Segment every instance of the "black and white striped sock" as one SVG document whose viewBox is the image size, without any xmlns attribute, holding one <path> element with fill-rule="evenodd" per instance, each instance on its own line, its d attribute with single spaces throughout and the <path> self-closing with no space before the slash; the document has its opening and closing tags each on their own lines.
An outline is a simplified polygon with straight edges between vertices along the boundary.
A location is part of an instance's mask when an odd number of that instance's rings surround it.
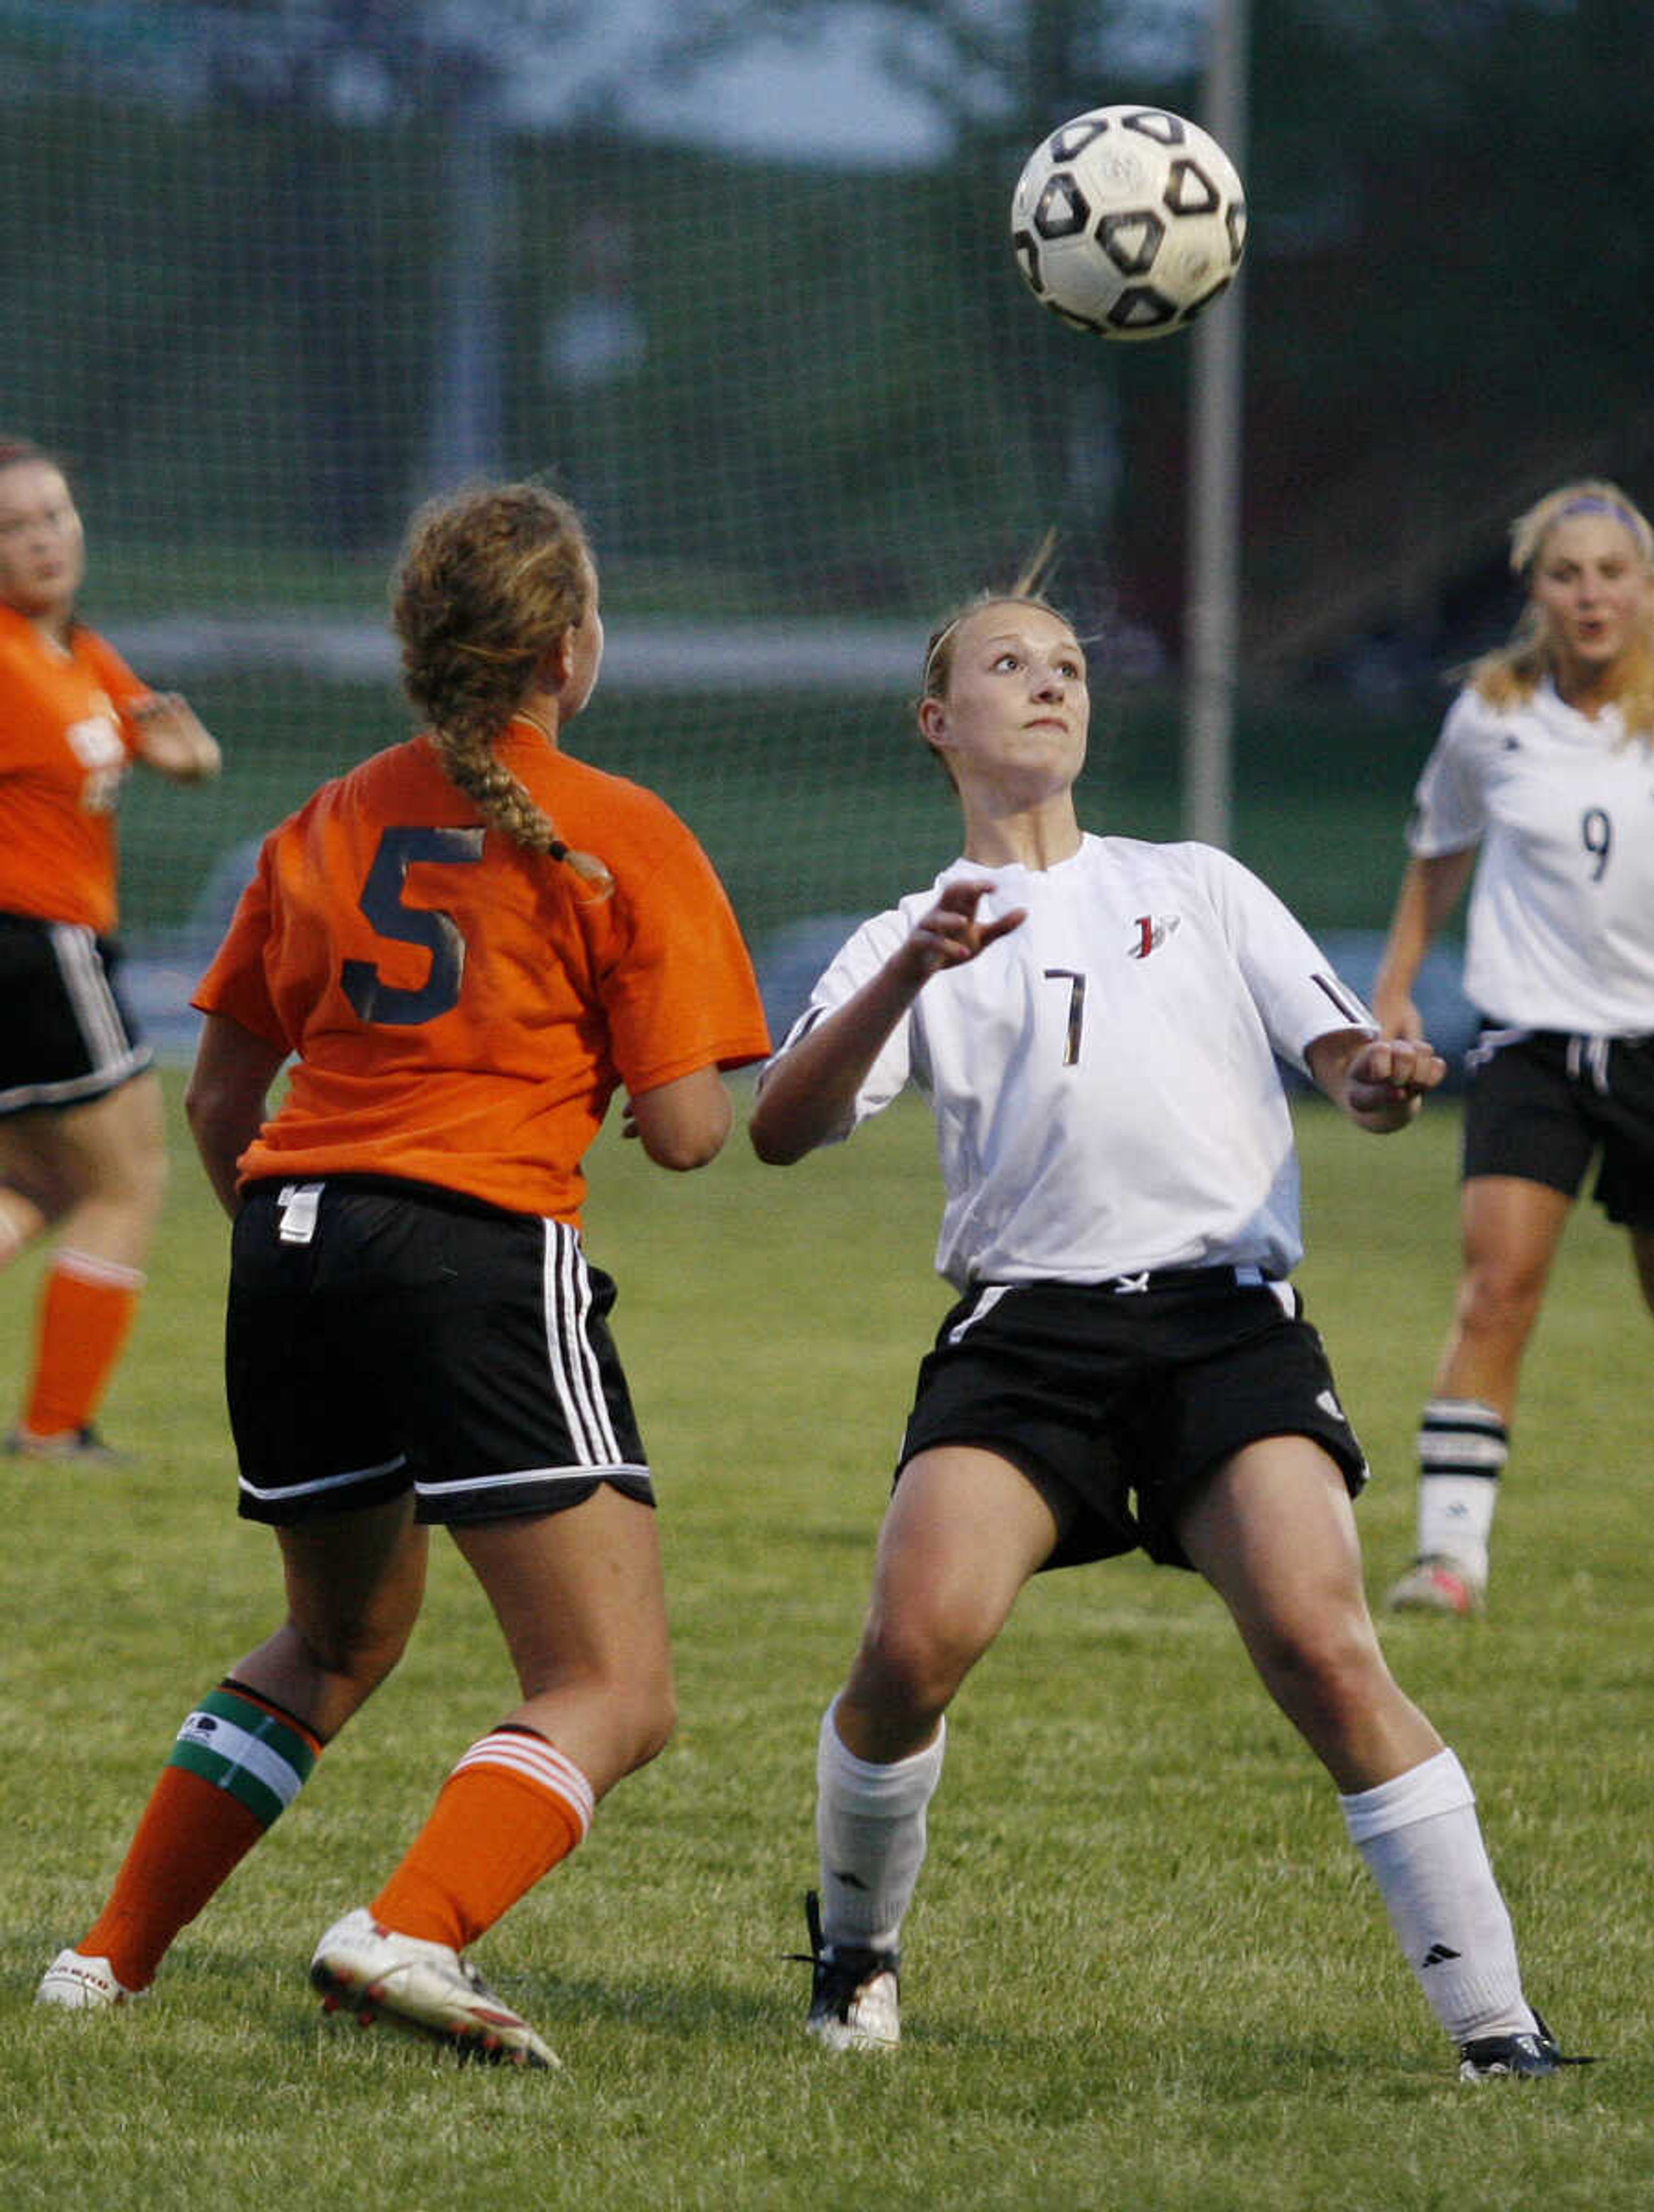
<svg viewBox="0 0 1654 2212">
<path fill-rule="evenodd" d="M 1490 1538 L 1500 1476 L 1508 1459 L 1508 1432 L 1495 1410 L 1478 1400 L 1444 1398 L 1431 1399 L 1423 1411 L 1417 1442 L 1420 1474 L 1418 1522 L 1420 1557 L 1447 1557 L 1462 1565 L 1478 1582 L 1487 1582 Z"/>
</svg>

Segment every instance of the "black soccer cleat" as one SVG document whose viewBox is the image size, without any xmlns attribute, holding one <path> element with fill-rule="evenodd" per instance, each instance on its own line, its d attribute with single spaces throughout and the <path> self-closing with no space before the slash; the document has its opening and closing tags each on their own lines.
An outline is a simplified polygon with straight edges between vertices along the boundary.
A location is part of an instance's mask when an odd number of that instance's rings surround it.
<svg viewBox="0 0 1654 2212">
<path fill-rule="evenodd" d="M 1531 2033 L 1494 2036 L 1470 2041 L 1460 2046 L 1459 2079 L 1466 2082 L 1479 2082 L 1496 2078 L 1539 2078 L 1554 2075 L 1564 2067 L 1596 2063 L 1595 2057 L 1564 2055 L 1541 2015 L 1534 2013 L 1535 2028 Z"/>
<path fill-rule="evenodd" d="M 838 2050 L 876 2050 L 894 2048 L 899 2044 L 899 1951 L 827 1944 L 824 1942 L 818 1893 L 810 1891 L 806 1897 L 806 1923 L 811 1948 L 807 1954 L 788 1954 L 812 1966 L 812 1988 L 806 2031 L 829 2048 Z"/>
</svg>

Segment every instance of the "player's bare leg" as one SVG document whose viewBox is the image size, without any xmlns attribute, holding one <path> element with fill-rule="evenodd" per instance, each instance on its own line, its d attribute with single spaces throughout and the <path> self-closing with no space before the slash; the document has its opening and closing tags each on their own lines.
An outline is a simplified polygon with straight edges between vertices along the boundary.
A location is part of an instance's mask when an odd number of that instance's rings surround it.
<svg viewBox="0 0 1654 2212">
<path fill-rule="evenodd" d="M 1551 2072 L 1562 2060 L 1523 1997 L 1511 1923 L 1486 1853 L 1470 1786 L 1456 1758 L 1391 1678 L 1366 1607 L 1353 1512 L 1341 1473 L 1311 1439 L 1295 1436 L 1264 1438 L 1239 1452 L 1210 1482 L 1183 1516 L 1178 1531 L 1190 1559 L 1226 1602 L 1265 1685 L 1322 1760 L 1338 1787 L 1347 1830 L 1377 1884 L 1403 1953 L 1472 2079 L 1508 2060 L 1505 2070 Z"/>
<path fill-rule="evenodd" d="M 1567 1194 L 1522 1177 L 1479 1176 L 1466 1182 L 1460 1198 L 1462 1264 L 1454 1318 L 1420 1423 L 1417 1549 L 1414 1565 L 1388 1593 L 1391 1609 L 1462 1614 L 1479 1611 L 1486 1598 L 1492 1528 L 1517 1393 L 1521 1363 L 1540 1310 L 1549 1272 L 1572 1204 Z"/>
<path fill-rule="evenodd" d="M 318 1944 L 310 1978 L 329 2003 L 398 2024 L 472 2055 L 541 2069 L 557 2062 L 530 2023 L 491 1990 L 464 1953 L 586 1837 L 598 1802 L 617 1780 L 655 1755 L 668 1737 L 676 1712 L 655 1514 L 649 1506 L 601 1483 L 591 1497 L 563 1511 L 454 1528 L 453 1538 L 482 1584 L 502 1629 L 523 1694 L 521 1702 L 461 1754 L 426 1820 L 377 1897 L 336 1922 Z"/>
<path fill-rule="evenodd" d="M 840 2051 L 889 2048 L 899 2041 L 899 1933 L 925 1857 L 927 1805 L 939 1781 L 945 1748 L 945 1711 L 971 1667 L 997 1637 L 1023 1584 L 1049 1555 L 1061 1532 L 1060 1511 L 1019 1471 L 994 1453 L 965 1446 L 921 1452 L 904 1469 L 881 1529 L 870 1606 L 846 1687 L 824 1717 L 818 1736 L 817 1826 L 822 1892 L 807 1901 L 813 1984 L 807 2027 L 822 2042 Z"/>
<path fill-rule="evenodd" d="M 111 1457 L 92 1431 L 92 1420 L 131 1328 L 144 1281 L 143 1271 L 163 1201 L 167 1168 L 160 1085 L 148 1072 L 95 1100 L 57 1113 L 21 1116 L 0 1150 L 0 1259 L 13 1255 L 48 1225 L 58 1232 L 58 1249 L 40 1293 L 36 1359 L 19 1425 L 8 1440 L 9 1449 L 29 1457 Z"/>
</svg>

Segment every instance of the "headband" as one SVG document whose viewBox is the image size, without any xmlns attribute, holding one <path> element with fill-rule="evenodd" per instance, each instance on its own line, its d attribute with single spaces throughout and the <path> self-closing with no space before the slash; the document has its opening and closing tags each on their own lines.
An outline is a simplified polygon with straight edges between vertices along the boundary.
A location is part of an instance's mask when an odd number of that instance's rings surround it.
<svg viewBox="0 0 1654 2212">
<path fill-rule="evenodd" d="M 1621 502 L 1598 495 L 1583 494 L 1570 500 L 1559 510 L 1558 520 L 1578 514 L 1590 513 L 1608 514 L 1622 522 L 1636 534 L 1638 520 L 1628 507 Z"/>
</svg>

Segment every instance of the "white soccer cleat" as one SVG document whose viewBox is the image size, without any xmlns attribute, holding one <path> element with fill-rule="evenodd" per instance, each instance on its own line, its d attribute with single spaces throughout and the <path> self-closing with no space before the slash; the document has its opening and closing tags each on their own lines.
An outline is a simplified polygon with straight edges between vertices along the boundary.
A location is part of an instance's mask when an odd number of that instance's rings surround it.
<svg viewBox="0 0 1654 2212">
<path fill-rule="evenodd" d="M 73 1467 L 117 1468 L 130 1464 L 130 1455 L 109 1447 L 94 1426 L 88 1425 L 79 1428 L 37 1436 L 20 1427 L 8 1432 L 1 1447 L 8 1456 L 35 1461 L 57 1462 Z"/>
<path fill-rule="evenodd" d="M 447 1946 L 384 1929 L 363 1907 L 343 1917 L 321 1937 L 308 1975 L 328 2011 L 349 2010 L 363 2027 L 380 2020 L 441 2042 L 467 2058 L 536 2069 L 557 2068 L 561 2062 L 524 2019 L 503 2002 L 475 1969 Z"/>
<path fill-rule="evenodd" d="M 826 1990 L 812 2005 L 806 2030 L 824 2046 L 834 2051 L 873 2051 L 895 2049 L 900 2043 L 899 1982 L 895 1968 L 879 1965 L 854 1981 L 830 1958 L 823 1962 Z"/>
<path fill-rule="evenodd" d="M 1480 1613 L 1486 1605 L 1486 1583 L 1462 1563 L 1443 1553 L 1420 1558 L 1389 1591 L 1385 1602 L 1390 1612 L 1419 1612 L 1466 1616 Z"/>
<path fill-rule="evenodd" d="M 107 1958 L 88 1956 L 70 1947 L 58 1954 L 43 1976 L 36 1991 L 35 2004 L 72 2009 L 97 2009 L 118 2006 L 144 1993 L 128 1990 L 117 1980 Z"/>
</svg>

